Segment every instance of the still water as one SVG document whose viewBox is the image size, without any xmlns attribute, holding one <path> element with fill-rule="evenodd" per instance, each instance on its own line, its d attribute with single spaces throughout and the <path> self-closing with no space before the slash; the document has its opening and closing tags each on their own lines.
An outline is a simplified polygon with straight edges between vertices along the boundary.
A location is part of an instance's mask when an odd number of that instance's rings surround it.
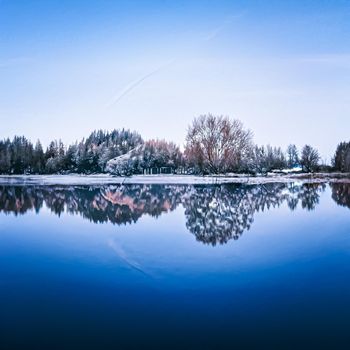
<svg viewBox="0 0 350 350">
<path fill-rule="evenodd" d="M 349 347 L 350 337 L 350 184 L 284 184 L 278 183 L 261 185 L 188 186 L 182 185 L 59 186 L 0 186 L 0 349 L 189 349 L 278 348 L 341 349 Z"/>
</svg>

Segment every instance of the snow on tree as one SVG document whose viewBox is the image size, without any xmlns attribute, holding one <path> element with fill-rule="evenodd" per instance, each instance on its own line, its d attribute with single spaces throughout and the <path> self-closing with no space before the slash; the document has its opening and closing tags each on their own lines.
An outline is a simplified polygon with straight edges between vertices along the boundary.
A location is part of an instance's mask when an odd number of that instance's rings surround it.
<svg viewBox="0 0 350 350">
<path fill-rule="evenodd" d="M 186 139 L 185 154 L 188 164 L 194 168 L 196 172 L 207 173 L 214 173 L 216 174 L 239 170 L 244 165 L 247 160 L 252 148 L 252 134 L 249 130 L 245 130 L 242 123 L 238 120 L 232 120 L 226 117 L 207 114 L 194 119 L 188 130 Z"/>
<path fill-rule="evenodd" d="M 114 158 L 107 162 L 106 171 L 121 176 L 126 176 L 143 172 L 143 169 L 162 168 L 166 167 L 172 169 L 173 171 L 182 164 L 182 154 L 179 148 L 174 143 L 161 140 L 149 140 L 125 154 Z"/>
<path fill-rule="evenodd" d="M 120 156 L 114 158 L 108 161 L 106 165 L 106 171 L 113 174 L 120 176 L 129 176 L 133 174 L 139 173 L 141 172 L 140 163 L 143 145 L 141 145 Z"/>
</svg>

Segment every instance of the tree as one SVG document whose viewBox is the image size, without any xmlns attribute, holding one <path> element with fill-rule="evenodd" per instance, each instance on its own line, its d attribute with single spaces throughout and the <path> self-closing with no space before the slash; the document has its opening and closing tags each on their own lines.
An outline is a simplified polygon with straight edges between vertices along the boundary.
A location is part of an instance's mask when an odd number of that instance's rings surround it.
<svg viewBox="0 0 350 350">
<path fill-rule="evenodd" d="M 45 172 L 48 173 L 55 173 L 64 171 L 65 165 L 65 148 L 63 143 L 60 139 L 59 141 L 52 141 L 47 149 L 45 153 L 46 164 L 45 165 Z"/>
<path fill-rule="evenodd" d="M 218 116 L 207 114 L 194 119 L 188 130 L 186 139 L 185 154 L 189 166 L 194 168 L 196 172 L 205 173 L 213 173 L 217 174 L 232 171 L 238 171 L 242 169 L 247 161 L 250 152 L 252 148 L 252 134 L 249 130 L 245 130 L 242 123 L 238 120 L 230 120 L 228 117 Z"/>
<path fill-rule="evenodd" d="M 286 151 L 287 157 L 287 164 L 290 169 L 299 165 L 299 156 L 298 151 L 296 145 L 292 144 L 291 144 L 287 147 L 287 153 Z"/>
<path fill-rule="evenodd" d="M 127 153 L 112 159 L 107 162 L 106 171 L 121 176 L 128 176 L 133 174 L 142 173 L 143 169 L 162 168 L 168 168 L 169 171 L 174 172 L 182 163 L 182 154 L 179 148 L 176 144 L 162 140 L 150 140 L 135 148 Z"/>
<path fill-rule="evenodd" d="M 300 162 L 302 166 L 304 171 L 308 172 L 312 172 L 316 170 L 317 170 L 319 163 L 320 157 L 318 151 L 309 145 L 305 145 L 302 150 L 301 158 Z"/>
<path fill-rule="evenodd" d="M 143 168 L 156 168 L 167 167 L 172 169 L 172 171 L 176 171 L 174 170 L 181 165 L 182 161 L 182 154 L 178 146 L 172 142 L 168 142 L 164 140 L 148 140 L 141 149 L 141 164 Z"/>
<path fill-rule="evenodd" d="M 284 153 L 280 147 L 274 147 L 267 145 L 266 147 L 262 146 L 255 146 L 252 152 L 249 166 L 249 170 L 256 173 L 265 173 L 271 171 L 275 169 L 280 169 L 280 170 L 285 168 L 287 164 Z"/>
<path fill-rule="evenodd" d="M 0 141 L 0 173 L 3 174 L 9 174 L 11 170 L 11 152 L 10 154 L 11 143 L 10 139 L 7 139 L 3 141 Z"/>
<path fill-rule="evenodd" d="M 41 144 L 39 140 L 38 140 L 36 144 L 34 149 L 33 160 L 33 172 L 38 173 L 36 174 L 41 174 L 44 172 L 45 168 L 45 157 L 43 149 Z"/>
<path fill-rule="evenodd" d="M 138 147 L 132 150 L 127 153 L 112 159 L 107 162 L 106 169 L 107 172 L 120 176 L 130 176 L 137 173 L 141 173 L 140 163 L 141 151 L 142 146 L 138 146 Z"/>
<path fill-rule="evenodd" d="M 332 162 L 335 170 L 342 172 L 350 172 L 350 142 L 343 142 L 338 145 L 333 159 Z"/>
<path fill-rule="evenodd" d="M 13 174 L 19 174 L 30 173 L 32 172 L 33 150 L 33 146 L 24 136 L 18 137 L 20 136 L 15 136 L 12 142 L 10 142 L 7 152 L 9 152 L 8 157 L 10 168 L 9 166 L 8 173 Z"/>
</svg>

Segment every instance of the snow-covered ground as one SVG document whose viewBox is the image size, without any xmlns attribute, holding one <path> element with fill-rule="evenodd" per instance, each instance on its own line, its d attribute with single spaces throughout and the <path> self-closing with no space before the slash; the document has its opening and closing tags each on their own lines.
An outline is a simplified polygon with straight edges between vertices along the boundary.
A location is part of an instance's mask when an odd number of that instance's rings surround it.
<svg viewBox="0 0 350 350">
<path fill-rule="evenodd" d="M 70 175 L 14 175 L 10 176 L 0 175 L 0 185 L 12 184 L 17 185 L 93 185 L 116 184 L 220 184 L 229 183 L 258 184 L 282 182 L 350 182 L 349 174 L 315 174 L 311 175 L 305 174 L 281 175 L 267 176 L 255 176 L 257 177 L 242 175 L 244 176 L 203 176 L 181 175 L 140 175 L 129 177 L 117 177 L 105 174 L 97 175 L 81 175 L 74 174 Z"/>
</svg>

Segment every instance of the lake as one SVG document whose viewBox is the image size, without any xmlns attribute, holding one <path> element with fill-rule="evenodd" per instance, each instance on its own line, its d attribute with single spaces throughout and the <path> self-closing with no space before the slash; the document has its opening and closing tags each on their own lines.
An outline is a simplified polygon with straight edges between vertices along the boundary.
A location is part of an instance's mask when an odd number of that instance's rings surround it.
<svg viewBox="0 0 350 350">
<path fill-rule="evenodd" d="M 0 349 L 6 349 L 168 349 L 299 348 L 348 348 L 350 341 L 350 185 L 345 183 L 305 184 L 295 182 L 258 185 L 104 185 L 100 186 L 38 185 L 0 185 Z"/>
</svg>

